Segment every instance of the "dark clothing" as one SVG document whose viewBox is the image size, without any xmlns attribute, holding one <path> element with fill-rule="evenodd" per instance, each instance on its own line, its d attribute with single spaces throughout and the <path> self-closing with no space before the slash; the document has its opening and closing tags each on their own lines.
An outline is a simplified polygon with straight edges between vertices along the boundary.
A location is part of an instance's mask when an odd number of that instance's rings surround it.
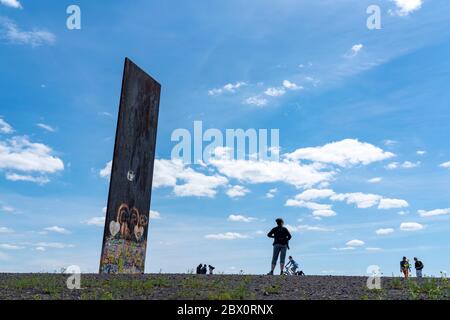
<svg viewBox="0 0 450 320">
<path fill-rule="evenodd" d="M 206 265 L 202 267 L 201 270 L 201 274 L 207 274 L 207 269 Z"/>
<path fill-rule="evenodd" d="M 418 261 L 415 262 L 415 269 L 417 270 L 421 270 L 425 267 L 424 266 L 422 262 L 418 260 Z"/>
<path fill-rule="evenodd" d="M 273 245 L 284 245 L 288 247 L 289 249 L 289 244 L 288 246 L 289 241 L 292 237 L 287 228 L 278 226 L 274 228 L 266 235 L 269 237 L 274 239 Z"/>
<path fill-rule="evenodd" d="M 402 270 L 405 269 L 410 269 L 410 265 L 408 260 L 404 261 L 403 259 L 400 263 L 400 267 Z"/>
<path fill-rule="evenodd" d="M 201 272 L 202 268 L 202 265 L 198 265 L 200 266 L 197 266 L 196 270 L 196 274 L 201 274 L 202 270 Z"/>
</svg>

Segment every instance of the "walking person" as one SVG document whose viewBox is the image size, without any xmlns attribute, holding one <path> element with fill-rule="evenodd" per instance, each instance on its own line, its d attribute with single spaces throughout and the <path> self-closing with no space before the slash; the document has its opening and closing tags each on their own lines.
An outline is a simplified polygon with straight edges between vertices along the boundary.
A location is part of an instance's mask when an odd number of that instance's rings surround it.
<svg viewBox="0 0 450 320">
<path fill-rule="evenodd" d="M 419 258 L 415 257 L 414 258 L 415 263 L 416 277 L 418 278 L 422 278 L 422 269 L 424 268 L 424 264 L 422 263 L 423 262 L 417 259 Z"/>
<path fill-rule="evenodd" d="M 403 274 L 406 280 L 409 276 L 410 268 L 409 260 L 405 257 L 404 256 L 400 262 L 400 272 L 403 273 Z"/>
<path fill-rule="evenodd" d="M 201 271 L 202 267 L 202 264 L 199 264 L 196 269 L 196 274 L 201 274 L 202 270 Z"/>
<path fill-rule="evenodd" d="M 273 275 L 277 262 L 279 255 L 280 259 L 280 275 L 283 275 L 284 268 L 287 249 L 289 249 L 289 241 L 292 237 L 287 228 L 284 227 L 284 223 L 283 219 L 279 218 L 275 220 L 277 225 L 277 226 L 270 231 L 267 236 L 274 239 L 273 246 L 273 254 L 272 261 L 271 270 L 267 275 Z"/>
</svg>

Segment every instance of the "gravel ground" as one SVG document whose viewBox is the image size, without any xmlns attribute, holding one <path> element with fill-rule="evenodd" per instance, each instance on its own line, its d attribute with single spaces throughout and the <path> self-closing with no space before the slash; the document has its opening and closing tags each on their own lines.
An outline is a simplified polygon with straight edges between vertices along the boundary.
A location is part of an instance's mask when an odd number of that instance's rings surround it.
<svg viewBox="0 0 450 320">
<path fill-rule="evenodd" d="M 70 290 L 65 286 L 68 275 L 60 274 L 0 274 L 0 300 L 21 299 L 33 300 L 80 299 L 152 299 L 163 300 L 167 299 L 224 300 L 254 299 L 261 300 L 334 300 L 413 299 L 450 299 L 450 287 L 447 279 L 429 278 L 420 280 L 412 279 L 408 281 L 398 278 L 382 278 L 381 282 L 382 290 L 368 290 L 366 286 L 367 277 L 341 276 L 270 276 L 248 275 L 212 275 L 150 274 L 133 276 L 129 275 L 113 275 L 81 274 L 81 290 Z"/>
</svg>

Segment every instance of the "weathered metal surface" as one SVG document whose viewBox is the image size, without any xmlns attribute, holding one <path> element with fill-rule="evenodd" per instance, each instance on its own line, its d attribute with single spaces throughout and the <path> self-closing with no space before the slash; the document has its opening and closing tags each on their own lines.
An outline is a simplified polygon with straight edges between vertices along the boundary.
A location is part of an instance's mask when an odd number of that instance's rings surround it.
<svg viewBox="0 0 450 320">
<path fill-rule="evenodd" d="M 144 273 L 145 260 L 153 173 L 161 86 L 153 79 L 126 57 L 125 63 L 122 86 L 111 175 L 102 251 L 100 263 L 100 273 Z"/>
</svg>

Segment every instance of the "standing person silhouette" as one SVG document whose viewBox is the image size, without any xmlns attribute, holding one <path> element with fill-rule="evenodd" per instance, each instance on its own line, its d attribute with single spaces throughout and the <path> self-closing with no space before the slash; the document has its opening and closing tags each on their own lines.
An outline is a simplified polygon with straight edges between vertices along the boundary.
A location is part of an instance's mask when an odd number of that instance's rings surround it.
<svg viewBox="0 0 450 320">
<path fill-rule="evenodd" d="M 271 270 L 267 275 L 273 275 L 277 262 L 279 255 L 280 257 L 280 275 L 282 275 L 284 270 L 285 261 L 287 249 L 289 249 L 289 241 L 292 237 L 287 228 L 284 227 L 284 223 L 283 219 L 279 218 L 275 220 L 277 225 L 277 226 L 270 231 L 267 236 L 274 239 L 273 246 L 273 254 L 272 261 Z"/>
</svg>

